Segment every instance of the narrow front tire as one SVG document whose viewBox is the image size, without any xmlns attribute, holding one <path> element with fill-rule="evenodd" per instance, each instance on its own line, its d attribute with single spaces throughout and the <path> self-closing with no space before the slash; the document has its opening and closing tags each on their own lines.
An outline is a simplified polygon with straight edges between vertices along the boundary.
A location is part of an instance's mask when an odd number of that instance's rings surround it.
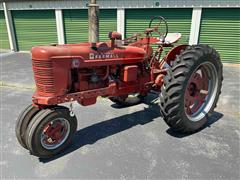
<svg viewBox="0 0 240 180">
<path fill-rule="evenodd" d="M 25 148 L 26 149 L 28 149 L 26 144 L 25 137 L 26 130 L 29 124 L 32 119 L 40 110 L 40 109 L 36 107 L 31 104 L 25 108 L 21 113 L 18 118 L 16 122 L 15 128 L 15 132 L 17 139 L 21 146 Z"/>
<path fill-rule="evenodd" d="M 41 110 L 33 119 L 29 125 L 27 129 L 26 135 L 26 139 L 27 145 L 31 153 L 36 156 L 43 158 L 49 158 L 61 152 L 69 146 L 72 140 L 77 128 L 77 120 L 75 116 L 70 116 L 69 109 L 64 107 L 58 106 L 58 107 Z"/>
</svg>

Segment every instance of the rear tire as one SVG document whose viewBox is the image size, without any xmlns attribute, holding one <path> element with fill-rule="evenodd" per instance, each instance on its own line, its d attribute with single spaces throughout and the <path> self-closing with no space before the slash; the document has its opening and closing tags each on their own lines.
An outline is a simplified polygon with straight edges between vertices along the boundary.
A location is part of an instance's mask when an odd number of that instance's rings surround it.
<svg viewBox="0 0 240 180">
<path fill-rule="evenodd" d="M 170 127 L 177 131 L 180 131 L 186 133 L 191 133 L 196 131 L 203 127 L 207 122 L 217 104 L 218 99 L 221 92 L 222 82 L 223 78 L 222 73 L 222 64 L 218 53 L 212 48 L 206 45 L 198 45 L 194 46 L 190 46 L 179 55 L 174 62 L 168 74 L 164 79 L 164 84 L 161 89 L 160 98 L 160 105 L 162 114 L 165 121 Z"/>
<path fill-rule="evenodd" d="M 75 116 L 71 117 L 70 113 L 68 108 L 60 106 L 56 107 L 42 110 L 36 114 L 33 119 L 30 123 L 27 129 L 26 136 L 26 143 L 28 148 L 32 154 L 41 158 L 49 158 L 61 152 L 68 147 L 72 140 L 77 128 L 77 120 Z"/>
<path fill-rule="evenodd" d="M 25 148 L 26 149 L 28 149 L 26 145 L 25 137 L 25 133 L 28 126 L 31 120 L 40 110 L 40 109 L 36 107 L 31 104 L 32 105 L 27 106 L 22 112 L 19 116 L 16 122 L 15 131 L 15 132 L 17 139 L 21 146 Z"/>
</svg>

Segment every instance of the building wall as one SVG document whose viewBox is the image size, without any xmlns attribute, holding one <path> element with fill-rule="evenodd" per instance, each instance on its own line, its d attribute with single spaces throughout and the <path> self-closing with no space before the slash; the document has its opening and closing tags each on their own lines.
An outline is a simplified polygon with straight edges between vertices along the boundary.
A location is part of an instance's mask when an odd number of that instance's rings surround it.
<svg viewBox="0 0 240 180">
<path fill-rule="evenodd" d="M 171 8 L 185 8 L 202 7 L 206 8 L 207 7 L 218 7 L 216 8 L 225 7 L 239 7 L 239 0 L 97 0 L 98 4 L 99 4 L 100 8 L 111 8 L 109 9 L 116 8 Z M 40 9 L 78 9 L 87 8 L 88 0 L 53 0 L 45 1 L 47 0 L 37 1 L 33 1 L 35 0 L 29 1 L 16 0 L 14 1 L 8 1 L 9 3 L 9 9 L 13 10 Z"/>
<path fill-rule="evenodd" d="M 107 31 L 118 30 L 125 36 L 134 31 L 138 31 L 138 27 L 134 28 L 134 23 L 129 25 L 128 12 L 133 11 L 145 13 L 146 19 L 143 19 L 143 25 L 152 16 L 151 9 L 153 9 L 154 15 L 158 12 L 160 16 L 163 11 L 165 16 L 168 16 L 166 9 L 169 9 L 170 17 L 172 17 L 175 24 L 172 30 L 177 31 L 179 26 L 182 30 L 182 24 L 185 21 L 184 12 L 182 18 L 182 22 L 179 18 L 177 14 L 174 14 L 174 9 L 178 8 L 180 12 L 190 8 L 191 12 L 191 21 L 189 31 L 183 30 L 185 42 L 190 44 L 205 43 L 224 49 L 224 54 L 231 54 L 225 57 L 228 58 L 234 57 L 238 59 L 233 62 L 240 63 L 240 55 L 238 54 L 239 50 L 235 52 L 231 52 L 231 48 L 228 53 L 228 48 L 221 48 L 224 46 L 217 44 L 215 44 L 220 42 L 214 37 L 209 37 L 205 35 L 214 32 L 214 24 L 210 25 L 212 31 L 208 32 L 209 27 L 205 24 L 209 22 L 207 17 L 202 13 L 207 9 L 216 9 L 217 14 L 215 20 L 222 23 L 218 27 L 224 26 L 223 17 L 219 15 L 229 12 L 227 9 L 232 9 L 237 18 L 233 18 L 232 15 L 224 21 L 231 21 L 231 24 L 236 24 L 232 31 L 227 31 L 225 32 L 236 34 L 238 30 L 240 33 L 240 16 L 239 11 L 240 4 L 238 0 L 185 0 L 181 1 L 177 0 L 130 0 L 98 0 L 98 2 L 100 9 L 109 9 L 110 14 L 100 13 L 104 15 L 99 20 L 105 23 L 100 24 L 100 29 L 101 38 L 105 41 L 104 34 L 107 38 Z M 80 34 L 87 34 L 87 10 L 88 1 L 70 0 L 55 0 L 47 1 L 43 0 L 41 1 L 9 1 L 5 3 L 0 3 L 0 11 L 5 10 L 6 21 L 13 20 L 7 23 L 7 33 L 9 36 L 9 46 L 12 51 L 23 50 L 29 50 L 32 45 L 36 45 L 38 41 L 38 38 L 44 36 L 43 30 L 40 28 L 36 28 L 39 21 L 46 30 L 49 22 L 55 22 L 54 27 L 49 32 L 54 40 L 52 43 L 57 43 L 62 44 L 75 42 L 74 38 L 78 36 L 78 26 Z M 44 22 L 44 17 L 35 19 L 29 14 L 29 23 L 25 21 L 25 25 L 31 30 L 30 26 L 33 26 L 34 31 L 24 32 L 24 20 L 19 19 L 20 14 L 28 15 L 26 12 L 37 11 L 42 11 L 47 12 L 46 10 L 51 11 L 52 14 L 45 18 L 46 22 Z M 239 49 L 240 40 L 237 36 L 234 43 L 236 49 Z M 41 41 L 41 43 L 49 43 L 51 38 L 46 38 L 45 36 L 46 41 Z M 231 46 L 231 42 L 224 42 L 226 47 Z M 80 38 L 80 41 L 86 41 L 87 37 L 85 38 Z M 28 32 L 30 36 L 29 43 L 27 42 L 28 38 L 27 36 Z M 80 16 L 84 17 L 82 21 L 78 21 Z M 228 34 L 225 34 L 225 39 L 228 39 Z M 56 38 L 53 37 L 54 31 L 56 34 Z M 25 43 L 28 46 L 21 46 Z M 232 62 L 229 59 L 225 62 Z M 134 22 L 134 17 L 130 20 Z M 171 28 L 171 20 L 170 18 L 169 20 Z M 51 16 L 51 21 L 48 20 Z M 74 28 L 74 33 L 71 29 Z M 230 55 L 234 53 L 233 57 Z M 29 24 L 31 21 L 33 24 Z M 101 29 L 105 29 L 101 32 Z M 141 10 L 146 9 L 147 11 Z"/>
</svg>

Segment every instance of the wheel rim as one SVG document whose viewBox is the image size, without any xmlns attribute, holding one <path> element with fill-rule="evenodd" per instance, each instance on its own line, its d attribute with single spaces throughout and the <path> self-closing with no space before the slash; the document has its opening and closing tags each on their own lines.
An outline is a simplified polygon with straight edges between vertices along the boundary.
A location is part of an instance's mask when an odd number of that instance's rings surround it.
<svg viewBox="0 0 240 180">
<path fill-rule="evenodd" d="M 41 134 L 41 145 L 46 149 L 50 150 L 55 149 L 59 147 L 65 142 L 69 135 L 70 131 L 70 124 L 66 119 L 62 118 L 57 118 L 59 119 L 55 119 L 47 123 L 44 127 Z"/>
<path fill-rule="evenodd" d="M 201 120 L 210 110 L 213 105 L 214 101 L 216 97 L 218 86 L 218 80 L 217 71 L 215 67 L 212 63 L 208 62 L 207 63 L 203 63 L 198 66 L 191 76 L 188 82 L 185 92 L 184 99 L 185 113 L 188 117 L 190 120 L 195 122 Z"/>
</svg>

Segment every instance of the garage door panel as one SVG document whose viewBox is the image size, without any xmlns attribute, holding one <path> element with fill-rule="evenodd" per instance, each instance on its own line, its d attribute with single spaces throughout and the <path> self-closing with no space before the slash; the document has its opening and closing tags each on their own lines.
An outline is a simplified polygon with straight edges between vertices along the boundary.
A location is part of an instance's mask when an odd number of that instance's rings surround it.
<svg viewBox="0 0 240 180">
<path fill-rule="evenodd" d="M 105 41 L 109 40 L 108 36 L 109 32 L 116 31 L 117 31 L 117 14 L 116 10 L 100 10 L 99 25 L 99 37 L 100 41 Z"/>
<path fill-rule="evenodd" d="M 88 11 L 85 9 L 80 9 L 76 10 L 64 10 L 64 20 L 65 34 L 66 42 L 69 43 L 73 43 L 88 42 Z M 116 10 L 108 10 L 102 9 L 104 10 L 100 10 L 99 25 L 99 39 L 100 41 L 104 41 L 108 40 L 108 32 L 117 30 L 117 19 Z"/>
<path fill-rule="evenodd" d="M 54 10 L 28 10 L 26 11 L 12 11 L 13 20 L 15 29 L 18 48 L 20 50 L 30 50 L 32 46 L 43 45 L 48 45 L 52 43 L 57 43 L 57 34 L 55 16 Z"/>
<path fill-rule="evenodd" d="M 179 44 L 188 44 L 189 40 L 191 25 L 192 9 L 126 9 L 125 12 L 126 12 L 125 17 L 126 18 L 125 23 L 125 37 L 129 37 L 136 33 L 141 32 L 139 33 L 144 32 L 146 28 L 148 28 L 151 17 L 156 16 L 163 16 L 166 20 L 168 24 L 168 28 L 170 33 L 178 32 L 182 34 L 182 37 L 178 43 Z M 172 48 L 164 48 L 164 50 L 163 55 L 164 55 Z M 165 29 L 160 27 L 160 31 L 165 31 Z M 153 48 L 156 49 L 158 45 L 153 45 Z M 153 36 L 158 37 L 156 36 L 158 35 L 153 33 Z"/>
<path fill-rule="evenodd" d="M 231 8 L 227 9 L 203 9 L 202 16 L 200 35 L 200 39 L 199 42 L 203 44 L 208 44 L 214 47 L 220 54 L 222 61 L 228 63 L 240 63 L 240 13 L 239 9 L 234 8 Z"/>
<path fill-rule="evenodd" d="M 6 24 L 4 15 L 4 11 L 1 10 L 0 13 L 0 49 L 10 49 L 10 47 L 8 37 Z"/>
<path fill-rule="evenodd" d="M 182 33 L 183 37 L 181 40 L 182 43 L 188 43 L 190 33 L 191 23 L 192 10 L 190 9 L 130 9 L 126 10 L 126 25 L 125 27 L 126 37 L 128 37 L 137 32 L 143 32 L 148 26 L 151 17 L 156 16 L 163 16 L 166 20 L 168 23 L 169 28 L 169 32 L 178 32 Z"/>
<path fill-rule="evenodd" d="M 68 43 L 72 43 L 87 42 L 88 40 L 88 12 L 85 8 L 84 10 L 64 10 L 63 13 L 64 20 L 65 34 L 66 42 Z"/>
</svg>

